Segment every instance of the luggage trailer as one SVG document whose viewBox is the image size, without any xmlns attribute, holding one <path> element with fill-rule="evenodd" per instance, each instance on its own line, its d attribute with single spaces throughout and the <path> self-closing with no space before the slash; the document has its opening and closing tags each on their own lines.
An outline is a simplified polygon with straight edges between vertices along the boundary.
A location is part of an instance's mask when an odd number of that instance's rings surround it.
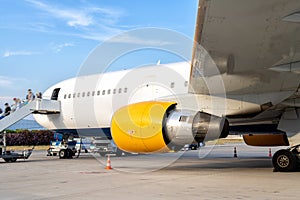
<svg viewBox="0 0 300 200">
<path fill-rule="evenodd" d="M 0 134 L 1 138 L 0 139 L 0 158 L 1 158 L 6 162 L 16 162 L 18 158 L 19 159 L 24 159 L 24 160 L 29 158 L 32 153 L 34 149 L 34 147 L 31 149 L 25 150 L 21 152 L 23 153 L 18 153 L 11 151 L 7 151 L 6 148 L 6 133 L 4 130 L 4 132 Z"/>
</svg>

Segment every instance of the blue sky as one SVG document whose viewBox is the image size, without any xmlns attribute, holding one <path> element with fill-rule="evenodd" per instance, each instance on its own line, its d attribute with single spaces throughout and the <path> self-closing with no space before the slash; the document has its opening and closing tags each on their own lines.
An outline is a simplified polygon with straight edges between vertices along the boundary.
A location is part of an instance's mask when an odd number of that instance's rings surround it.
<svg viewBox="0 0 300 200">
<path fill-rule="evenodd" d="M 14 97 L 24 98 L 28 88 L 32 88 L 36 92 L 45 90 L 50 86 L 62 80 L 76 76 L 77 72 L 84 61 L 91 51 L 97 46 L 113 36 L 132 29 L 148 27 L 153 27 L 166 28 L 180 32 L 193 39 L 197 5 L 198 0 L 145 0 L 141 1 L 133 0 L 96 0 L 92 1 L 84 0 L 65 0 L 61 1 L 57 0 L 46 1 L 42 0 L 20 0 L 16 1 L 6 0 L 0 0 L 1 4 L 0 11 L 1 15 L 0 22 L 0 29 L 1 33 L 0 42 L 0 105 Z M 162 63 L 173 62 L 172 58 L 167 59 L 162 58 L 158 53 L 148 54 L 144 56 L 137 53 L 138 58 L 148 64 L 153 63 L 160 59 Z M 124 65 L 129 66 L 134 66 L 134 63 L 130 63 L 133 59 L 127 59 Z"/>
</svg>

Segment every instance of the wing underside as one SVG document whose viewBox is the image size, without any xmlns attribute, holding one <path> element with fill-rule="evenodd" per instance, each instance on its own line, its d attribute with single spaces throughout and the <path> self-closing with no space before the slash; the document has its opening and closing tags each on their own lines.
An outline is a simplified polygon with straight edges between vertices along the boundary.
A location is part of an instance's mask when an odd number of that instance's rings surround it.
<svg viewBox="0 0 300 200">
<path fill-rule="evenodd" d="M 221 76 L 224 83 L 224 87 L 227 94 L 246 94 L 285 90 L 296 90 L 299 84 L 299 76 L 296 74 L 300 68 L 300 4 L 300 0 L 200 0 L 199 3 L 197 21 L 195 33 L 195 43 L 193 51 L 192 67 L 190 81 L 192 88 L 190 92 L 198 94 L 211 94 L 204 85 L 212 81 L 216 81 L 216 76 Z M 218 70 L 210 70 L 211 66 L 207 62 L 203 61 L 203 48 L 215 63 Z M 204 75 L 206 80 L 202 79 Z"/>
<path fill-rule="evenodd" d="M 198 12 L 195 33 L 193 55 L 191 64 L 190 85 L 189 93 L 204 97 L 200 100 L 207 99 L 212 102 L 211 109 L 204 106 L 201 110 L 208 113 L 227 116 L 232 126 L 268 124 L 275 124 L 275 128 L 293 134 L 300 132 L 299 126 L 300 116 L 295 115 L 291 118 L 289 113 L 300 113 L 300 92 L 299 88 L 300 82 L 300 0 L 199 0 Z M 224 99 L 222 107 L 213 103 L 215 98 Z M 294 129 L 289 131 L 290 127 Z"/>
</svg>

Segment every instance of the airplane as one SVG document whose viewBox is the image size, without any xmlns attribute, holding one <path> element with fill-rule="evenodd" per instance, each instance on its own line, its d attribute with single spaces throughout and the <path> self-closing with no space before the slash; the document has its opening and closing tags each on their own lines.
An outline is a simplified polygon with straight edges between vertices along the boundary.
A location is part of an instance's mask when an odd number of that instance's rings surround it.
<svg viewBox="0 0 300 200">
<path fill-rule="evenodd" d="M 76 77 L 57 83 L 44 92 L 43 98 L 61 101 L 61 113 L 52 115 L 34 114 L 36 121 L 46 128 L 66 134 L 79 134 L 85 136 L 100 135 L 114 141 L 119 148 L 127 152 L 146 153 L 167 152 L 171 150 L 179 150 L 183 145 L 221 138 L 225 138 L 234 132 L 242 134 L 246 144 L 254 146 L 289 146 L 291 137 L 297 135 L 300 131 L 300 31 L 300 1 L 296 0 L 223 0 L 199 0 L 192 57 L 191 62 L 185 62 L 155 65 L 132 69 Z M 273 155 L 272 162 L 276 171 L 295 171 L 298 167 L 299 145 L 280 150 Z M 126 77 L 130 73 L 130 78 Z"/>
</svg>

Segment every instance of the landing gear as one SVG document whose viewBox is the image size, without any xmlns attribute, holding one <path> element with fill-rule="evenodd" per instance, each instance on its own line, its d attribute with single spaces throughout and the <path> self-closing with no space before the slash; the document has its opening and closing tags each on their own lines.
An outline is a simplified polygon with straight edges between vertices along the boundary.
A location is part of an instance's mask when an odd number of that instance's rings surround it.
<svg viewBox="0 0 300 200">
<path fill-rule="evenodd" d="M 287 149 L 283 149 L 278 151 L 273 155 L 272 162 L 274 169 L 274 171 L 283 172 L 291 172 L 296 171 L 299 169 L 300 165 L 299 161 L 300 151 L 299 152 L 300 145 L 296 145 L 298 146 L 294 146 Z"/>
</svg>

